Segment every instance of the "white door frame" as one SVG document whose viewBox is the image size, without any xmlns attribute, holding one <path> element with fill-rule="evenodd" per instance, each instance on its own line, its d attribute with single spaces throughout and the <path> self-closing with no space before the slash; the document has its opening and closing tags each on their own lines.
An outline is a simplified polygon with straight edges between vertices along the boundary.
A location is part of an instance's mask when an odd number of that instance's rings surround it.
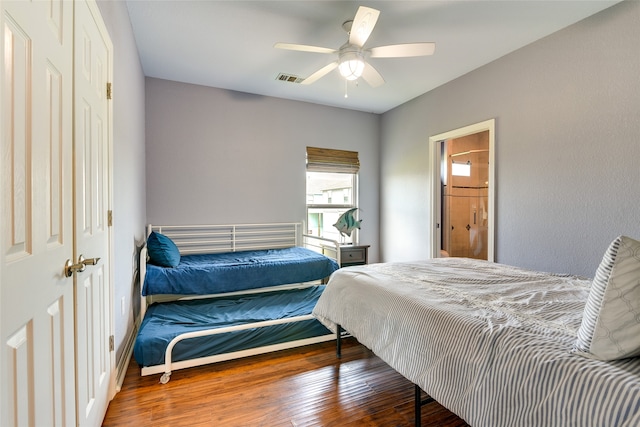
<svg viewBox="0 0 640 427">
<path fill-rule="evenodd" d="M 488 236 L 487 259 L 493 262 L 495 254 L 494 244 L 495 232 L 495 118 L 429 137 L 429 154 L 431 161 L 431 225 L 432 235 L 430 249 L 432 259 L 439 257 L 441 244 L 440 227 L 442 223 L 441 212 L 441 155 L 440 142 L 445 140 L 458 138 L 486 131 L 489 131 L 489 177 L 488 200 Z"/>
</svg>

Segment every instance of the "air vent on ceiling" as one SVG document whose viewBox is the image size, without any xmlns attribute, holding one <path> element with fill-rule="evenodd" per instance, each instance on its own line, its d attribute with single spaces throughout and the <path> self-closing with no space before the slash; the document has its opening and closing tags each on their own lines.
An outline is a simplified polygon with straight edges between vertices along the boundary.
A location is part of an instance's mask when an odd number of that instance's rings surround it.
<svg viewBox="0 0 640 427">
<path fill-rule="evenodd" d="M 295 75 L 290 74 L 280 73 L 276 78 L 276 80 L 283 81 L 283 82 L 300 83 L 304 80 L 300 77 Z"/>
</svg>

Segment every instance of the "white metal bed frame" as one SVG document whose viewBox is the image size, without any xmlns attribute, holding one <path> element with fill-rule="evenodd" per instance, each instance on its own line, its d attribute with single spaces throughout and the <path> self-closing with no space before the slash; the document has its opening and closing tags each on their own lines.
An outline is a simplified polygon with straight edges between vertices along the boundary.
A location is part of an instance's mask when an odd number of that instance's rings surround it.
<svg viewBox="0 0 640 427">
<path fill-rule="evenodd" d="M 324 248 L 328 246 L 335 250 L 338 264 L 340 264 L 339 242 L 321 237 L 300 233 L 302 223 L 264 223 L 258 224 L 203 225 L 174 225 L 162 226 L 148 224 L 147 229 L 147 236 L 153 231 L 164 234 L 174 241 L 181 255 L 205 253 L 232 252 L 246 250 L 260 250 L 284 248 L 295 246 L 303 246 L 320 253 L 325 253 Z M 321 336 L 259 347 L 233 352 L 176 362 L 172 362 L 172 351 L 175 345 L 182 340 L 231 332 L 313 319 L 312 314 L 290 318 L 271 320 L 208 330 L 185 333 L 174 338 L 169 344 L 165 352 L 165 364 L 140 368 L 142 376 L 163 373 L 159 381 L 165 385 L 170 379 L 171 371 L 176 370 L 303 346 L 336 339 L 333 333 Z M 149 305 L 154 302 L 160 302 L 246 294 L 306 287 L 317 284 L 317 282 L 308 282 L 210 295 L 177 295 L 141 296 L 141 307 L 138 328 Z M 140 253 L 140 276 L 141 290 L 146 274 L 147 248 L 145 244 Z"/>
</svg>

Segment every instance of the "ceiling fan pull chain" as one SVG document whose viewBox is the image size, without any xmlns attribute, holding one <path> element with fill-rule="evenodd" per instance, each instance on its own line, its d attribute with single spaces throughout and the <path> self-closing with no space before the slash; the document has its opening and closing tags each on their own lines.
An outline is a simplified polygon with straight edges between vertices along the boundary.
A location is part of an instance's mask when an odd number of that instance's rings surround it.
<svg viewBox="0 0 640 427">
<path fill-rule="evenodd" d="M 344 97 L 347 98 L 348 98 L 348 80 L 345 79 L 345 93 Z"/>
</svg>

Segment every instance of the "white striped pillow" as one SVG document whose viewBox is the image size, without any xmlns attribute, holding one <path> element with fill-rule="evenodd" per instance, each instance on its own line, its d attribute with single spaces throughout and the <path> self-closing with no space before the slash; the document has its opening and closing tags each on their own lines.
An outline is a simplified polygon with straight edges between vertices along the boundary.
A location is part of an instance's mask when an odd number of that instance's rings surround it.
<svg viewBox="0 0 640 427">
<path fill-rule="evenodd" d="M 596 272 L 585 308 L 582 323 L 578 331 L 576 345 L 578 352 L 593 358 L 606 361 L 626 358 L 640 355 L 640 242 L 625 236 L 619 236 L 609 246 Z"/>
</svg>

